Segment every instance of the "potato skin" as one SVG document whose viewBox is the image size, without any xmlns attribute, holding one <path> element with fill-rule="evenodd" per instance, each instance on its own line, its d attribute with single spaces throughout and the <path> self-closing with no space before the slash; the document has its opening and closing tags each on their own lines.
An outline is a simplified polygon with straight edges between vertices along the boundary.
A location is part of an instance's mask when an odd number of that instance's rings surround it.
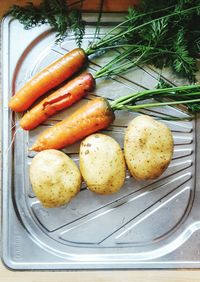
<svg viewBox="0 0 200 282">
<path fill-rule="evenodd" d="M 32 161 L 30 168 L 30 178 L 33 190 L 38 198 L 41 202 L 44 207 L 52 208 L 57 207 L 63 205 L 67 203 L 80 191 L 81 181 L 81 175 L 79 170 L 75 163 L 67 155 L 60 151 L 51 149 L 52 150 L 45 150 L 37 154 Z"/>
<path fill-rule="evenodd" d="M 125 173 L 126 167 L 124 158 L 123 153 L 118 143 L 112 138 L 106 135 L 102 134 L 93 134 L 88 137 L 82 141 L 80 148 L 80 170 L 83 177 L 87 185 L 89 190 L 99 194 L 112 194 L 118 192 L 122 186 L 124 182 L 125 178 Z"/>
<path fill-rule="evenodd" d="M 138 180 L 143 180 L 154 179 L 160 176 L 165 170 L 168 166 L 171 160 L 173 153 L 173 139 L 172 134 L 169 128 L 164 124 L 155 120 L 148 116 L 142 115 L 133 119 L 128 126 L 125 134 L 124 145 L 124 152 L 127 165 L 132 176 Z"/>
</svg>

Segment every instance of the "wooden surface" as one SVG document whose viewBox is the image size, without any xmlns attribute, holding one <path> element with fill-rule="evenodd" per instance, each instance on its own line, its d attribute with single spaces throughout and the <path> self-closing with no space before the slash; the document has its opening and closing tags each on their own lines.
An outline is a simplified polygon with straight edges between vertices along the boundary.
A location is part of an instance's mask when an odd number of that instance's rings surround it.
<svg viewBox="0 0 200 282">
<path fill-rule="evenodd" d="M 45 272 L 46 271 L 40 272 L 15 272 L 6 270 L 1 264 L 0 267 L 0 281 L 3 282 L 200 282 L 200 271 L 183 271 L 179 270 L 169 271 L 132 271 L 102 271 L 82 272 Z"/>
<path fill-rule="evenodd" d="M 105 0 L 104 3 L 104 11 L 125 11 L 132 5 L 138 2 L 138 0 Z M 0 0 L 0 17 L 14 4 L 23 5 L 28 2 L 32 2 L 37 5 L 42 1 L 40 0 Z M 85 0 L 83 3 L 82 9 L 85 10 L 97 10 L 99 6 L 100 0 Z M 69 0 L 66 2 L 71 3 L 78 2 L 75 0 Z"/>
<path fill-rule="evenodd" d="M 0 281 L 5 282 L 67 282 L 112 282 L 146 282 L 150 281 L 155 282 L 191 282 L 200 282 L 200 270 L 181 270 L 165 271 L 161 270 L 155 271 L 147 271 L 143 270 L 137 271 L 108 271 L 66 272 L 68 271 L 56 272 L 41 272 L 37 271 L 31 272 L 21 272 L 11 271 L 5 268 L 1 262 L 0 265 Z M 131 0 L 105 0 L 105 8 L 107 11 L 116 10 L 114 11 L 126 10 L 128 6 L 137 1 Z M 9 7 L 15 3 L 23 5 L 24 3 L 29 2 L 26 0 L 0 0 L 0 17 L 6 12 Z M 92 1 L 86 0 L 84 4 L 84 9 L 94 10 L 98 7 L 99 1 Z M 41 0 L 33 0 L 34 3 L 38 4 Z"/>
</svg>

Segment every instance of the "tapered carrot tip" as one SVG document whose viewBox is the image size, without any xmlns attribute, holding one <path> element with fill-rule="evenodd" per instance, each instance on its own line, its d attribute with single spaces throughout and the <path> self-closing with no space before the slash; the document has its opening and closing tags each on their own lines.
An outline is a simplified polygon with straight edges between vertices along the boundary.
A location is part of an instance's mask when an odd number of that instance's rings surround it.
<svg viewBox="0 0 200 282">
<path fill-rule="evenodd" d="M 70 116 L 52 127 L 44 131 L 38 138 L 30 150 L 39 151 L 50 149 L 61 149 L 66 147 L 78 141 L 91 134 L 103 129 L 107 128 L 113 121 L 115 117 L 114 113 L 109 104 L 107 100 L 103 98 L 97 98 L 90 101 L 85 105 L 80 108 L 76 111 Z"/>
</svg>

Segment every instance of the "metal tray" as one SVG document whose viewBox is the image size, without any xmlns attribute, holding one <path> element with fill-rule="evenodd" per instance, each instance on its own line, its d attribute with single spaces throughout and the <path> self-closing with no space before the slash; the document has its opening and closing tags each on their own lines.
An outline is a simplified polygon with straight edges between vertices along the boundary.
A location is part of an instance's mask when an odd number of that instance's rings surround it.
<svg viewBox="0 0 200 282">
<path fill-rule="evenodd" d="M 69 114 L 87 100 L 84 99 L 69 109 L 53 117 L 38 128 L 28 133 L 19 128 L 20 115 L 11 113 L 7 106 L 10 98 L 32 75 L 69 50 L 75 47 L 74 37 L 70 35 L 61 45 L 54 45 L 55 34 L 47 25 L 27 31 L 16 21 L 8 17 L 3 20 L 2 26 L 3 46 L 2 62 L 3 70 L 3 97 L 2 120 L 3 127 L 2 154 L 2 188 L 3 192 L 2 211 L 2 248 L 3 262 L 9 267 L 15 269 L 121 269 L 144 268 L 198 268 L 200 264 L 200 205 L 199 168 L 200 164 L 199 139 L 200 126 L 199 120 L 175 122 L 165 121 L 172 130 L 175 144 L 173 160 L 168 168 L 160 178 L 153 181 L 137 182 L 127 173 L 125 185 L 118 194 L 110 196 L 99 196 L 87 190 L 84 184 L 78 196 L 67 205 L 57 209 L 46 209 L 42 207 L 31 189 L 28 173 L 29 165 L 35 153 L 28 150 L 39 132 Z M 98 80 L 96 91 L 86 98 L 91 99 L 97 94 L 111 99 L 146 88 L 153 88 L 157 83 L 157 79 L 161 75 L 174 84 L 185 83 L 165 69 L 161 74 L 156 70 L 149 67 L 136 69 L 122 76 L 118 76 L 110 80 Z M 118 112 L 114 123 L 105 133 L 111 135 L 123 146 L 123 136 L 127 123 L 138 114 L 127 112 Z M 142 112 L 159 116 L 163 113 L 181 116 L 188 116 L 184 109 L 165 107 Z M 83 46 L 84 48 L 93 37 L 96 15 L 86 13 L 85 18 L 88 23 Z M 93 73 L 113 55 L 111 52 L 100 58 L 91 58 L 89 70 Z M 106 33 L 112 23 L 120 20 L 120 14 L 107 14 L 103 16 L 104 26 L 101 33 Z M 78 163 L 78 155 L 79 143 L 64 150 Z"/>
</svg>

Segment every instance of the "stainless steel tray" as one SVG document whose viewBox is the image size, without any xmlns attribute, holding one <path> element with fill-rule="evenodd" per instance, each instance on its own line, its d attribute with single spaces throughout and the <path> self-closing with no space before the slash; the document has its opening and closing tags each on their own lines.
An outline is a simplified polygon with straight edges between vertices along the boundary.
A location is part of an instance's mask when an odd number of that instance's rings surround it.
<svg viewBox="0 0 200 282">
<path fill-rule="evenodd" d="M 8 101 L 13 93 L 23 85 L 32 75 L 69 50 L 76 46 L 72 34 L 59 46 L 53 45 L 55 34 L 46 26 L 27 31 L 16 21 L 8 17 L 3 20 L 2 26 L 3 46 L 2 62 L 3 70 L 3 97 L 2 120 L 3 127 L 2 154 L 2 188 L 3 192 L 2 213 L 2 246 L 3 262 L 9 267 L 15 269 L 120 269 L 143 268 L 198 268 L 200 264 L 200 205 L 199 168 L 200 164 L 199 139 L 200 125 L 198 120 L 177 122 L 166 122 L 173 132 L 175 147 L 173 159 L 170 165 L 163 175 L 155 181 L 137 182 L 133 180 L 127 172 L 126 183 L 118 194 L 110 196 L 99 196 L 87 190 L 84 184 L 78 196 L 67 205 L 57 209 L 46 209 L 41 206 L 31 189 L 28 173 L 29 166 L 34 154 L 28 150 L 39 132 L 69 114 L 87 100 L 83 100 L 71 108 L 51 118 L 37 129 L 29 133 L 21 130 L 19 124 L 20 115 L 11 113 L 8 107 Z M 96 91 L 88 96 L 89 100 L 98 94 L 111 99 L 142 89 L 155 87 L 160 72 L 149 67 L 136 69 L 122 76 L 117 77 L 111 80 L 98 80 Z M 111 135 L 123 146 L 123 136 L 126 125 L 137 114 L 126 112 L 118 112 L 114 124 L 105 133 Z M 143 112 L 159 116 L 163 113 L 184 116 L 188 115 L 182 109 L 167 107 Z M 85 17 L 88 22 L 83 48 L 93 38 L 95 15 L 86 13 Z M 109 53 L 102 58 L 93 58 L 89 68 L 92 73 L 108 60 L 113 53 Z M 120 15 L 106 14 L 103 19 L 105 24 L 101 32 L 106 32 L 112 22 L 119 21 Z M 64 150 L 78 163 L 78 153 L 79 143 Z M 165 69 L 162 74 L 165 78 L 175 84 L 183 83 Z"/>
</svg>

